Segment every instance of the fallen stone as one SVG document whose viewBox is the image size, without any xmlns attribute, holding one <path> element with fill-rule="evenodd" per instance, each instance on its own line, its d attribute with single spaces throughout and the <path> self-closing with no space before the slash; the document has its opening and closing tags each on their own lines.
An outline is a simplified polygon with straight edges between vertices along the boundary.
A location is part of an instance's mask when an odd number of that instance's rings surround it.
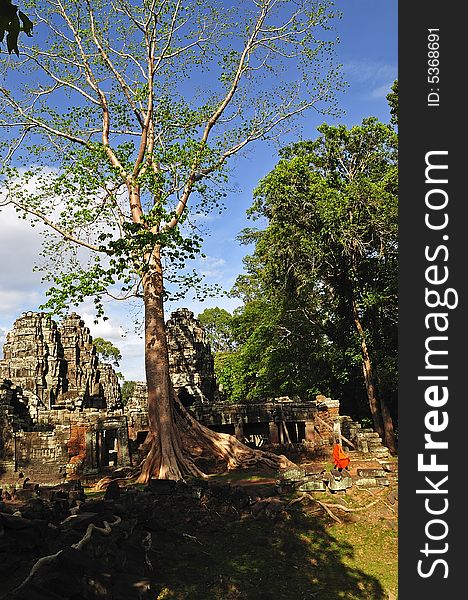
<svg viewBox="0 0 468 600">
<path fill-rule="evenodd" d="M 68 493 L 69 499 L 70 500 L 83 500 L 87 497 L 86 496 L 83 490 L 72 490 Z"/>
<path fill-rule="evenodd" d="M 14 496 L 16 500 L 25 501 L 29 500 L 37 496 L 37 491 L 33 488 L 23 488 L 15 490 Z"/>
<path fill-rule="evenodd" d="M 120 488 L 117 481 L 113 480 L 109 484 L 104 495 L 104 500 L 115 500 L 119 499 L 120 495 Z"/>
<path fill-rule="evenodd" d="M 310 480 L 302 483 L 298 486 L 296 486 L 296 490 L 301 492 L 320 491 L 326 491 L 325 481 L 321 480 Z"/>
<path fill-rule="evenodd" d="M 0 513 L 0 520 L 5 528 L 6 529 L 17 529 L 15 530 L 31 527 L 33 523 L 31 520 L 23 518 L 20 512 L 16 510 L 16 512 L 12 514 L 4 513 Z"/>
<path fill-rule="evenodd" d="M 360 477 L 385 477 L 386 475 L 386 471 L 382 468 L 383 469 L 375 468 L 358 468 L 357 471 L 357 475 Z"/>
<path fill-rule="evenodd" d="M 327 484 L 330 491 L 335 492 L 342 491 L 352 487 L 353 481 L 348 471 L 346 470 L 341 471 L 332 470 Z"/>
<path fill-rule="evenodd" d="M 394 473 L 398 472 L 398 463 L 396 462 L 386 462 L 382 463 L 382 468 L 387 472 Z"/>
<path fill-rule="evenodd" d="M 356 486 L 361 487 L 370 487 L 389 486 L 389 479 L 382 477 L 366 477 L 364 478 L 360 478 L 355 480 Z"/>
<path fill-rule="evenodd" d="M 24 482 L 23 485 L 23 489 L 28 489 L 39 490 L 39 484 L 31 481 L 27 478 Z"/>
<path fill-rule="evenodd" d="M 278 479 L 283 482 L 288 481 L 295 482 L 302 481 L 306 475 L 305 470 L 296 468 L 292 468 L 290 469 L 282 470 L 278 472 Z"/>
<path fill-rule="evenodd" d="M 75 515 L 71 515 L 65 523 L 63 523 L 63 526 L 78 531 L 84 531 L 87 529 L 88 525 L 93 524 L 99 527 L 103 527 L 103 516 L 97 513 L 82 513 Z"/>
<path fill-rule="evenodd" d="M 163 479 L 150 479 L 147 485 L 148 490 L 155 494 L 162 495 L 171 495 L 175 490 L 176 486 L 176 482 L 171 480 Z"/>
<path fill-rule="evenodd" d="M 55 499 L 56 491 L 52 489 L 46 488 L 48 489 L 40 488 L 39 491 L 39 495 L 43 500 L 51 502 Z"/>
<path fill-rule="evenodd" d="M 375 455 L 376 458 L 388 458 L 389 454 L 388 450 L 387 449 L 384 449 L 380 450 L 376 450 L 372 451 L 372 454 Z"/>
</svg>

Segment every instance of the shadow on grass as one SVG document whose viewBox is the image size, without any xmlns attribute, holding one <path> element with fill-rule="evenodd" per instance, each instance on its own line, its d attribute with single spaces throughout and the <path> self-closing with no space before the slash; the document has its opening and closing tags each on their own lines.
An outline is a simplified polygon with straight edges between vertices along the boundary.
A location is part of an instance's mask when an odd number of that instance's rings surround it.
<svg viewBox="0 0 468 600">
<path fill-rule="evenodd" d="M 244 513 L 211 494 L 206 500 L 180 495 L 155 496 L 151 492 L 136 492 L 122 496 L 119 503 L 107 508 L 105 503 L 96 499 L 86 501 L 81 524 L 76 520 L 59 529 L 51 530 L 45 520 L 22 523 L 9 516 L 5 522 L 10 528 L 0 544 L 3 572 L 0 587 L 0 597 L 4 600 L 293 600 L 387 600 L 387 595 L 379 581 L 370 574 L 349 565 L 354 551 L 352 544 L 338 540 L 326 519 L 303 512 L 302 504 L 293 506 L 287 515 L 254 517 L 245 508 Z M 83 537 L 89 519 L 94 520 L 100 509 L 100 521 L 113 520 L 116 509 L 123 517 L 110 536 L 97 532 L 80 551 L 72 546 Z M 39 569 L 35 567 L 31 578 L 25 579 L 37 559 L 48 556 Z M 27 528 L 17 529 L 18 522 Z"/>
<path fill-rule="evenodd" d="M 289 520 L 275 521 L 267 518 L 257 519 L 250 518 L 240 521 L 211 523 L 204 529 L 196 532 L 198 542 L 188 539 L 176 544 L 164 544 L 165 552 L 159 554 L 157 562 L 161 580 L 160 599 L 195 600 L 288 600 L 385 600 L 387 595 L 378 580 L 372 576 L 345 564 L 345 559 L 352 558 L 353 549 L 350 544 L 337 541 L 333 536 L 333 530 L 323 520 L 305 515 L 297 508 Z"/>
</svg>

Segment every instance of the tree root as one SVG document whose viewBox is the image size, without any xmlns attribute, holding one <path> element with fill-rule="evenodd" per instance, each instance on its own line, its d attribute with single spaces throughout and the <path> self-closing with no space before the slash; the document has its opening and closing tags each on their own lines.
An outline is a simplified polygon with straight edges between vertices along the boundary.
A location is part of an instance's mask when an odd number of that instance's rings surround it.
<svg viewBox="0 0 468 600">
<path fill-rule="evenodd" d="M 15 590 L 16 591 L 20 590 L 30 582 L 34 575 L 42 566 L 53 563 L 63 550 L 59 550 L 58 552 L 52 555 L 45 556 L 40 558 L 36 562 L 32 567 L 29 574 L 26 578 Z"/>
<path fill-rule="evenodd" d="M 86 532 L 82 539 L 78 542 L 70 546 L 77 550 L 81 550 L 91 539 L 93 531 L 95 531 L 101 534 L 106 536 L 110 535 L 113 527 L 121 523 L 121 517 L 114 515 L 116 520 L 111 523 L 109 523 L 106 521 L 103 522 L 104 526 L 103 528 L 97 526 L 92 523 L 88 525 Z"/>
<path fill-rule="evenodd" d="M 114 515 L 115 519 L 111 524 L 106 521 L 103 522 L 104 526 L 103 528 L 95 526 L 94 524 L 89 524 L 85 534 L 79 542 L 71 545 L 71 547 L 77 550 L 81 550 L 91 539 L 93 531 L 96 531 L 101 534 L 108 536 L 112 531 L 113 527 L 121 523 L 121 518 Z M 42 557 L 35 562 L 26 578 L 14 591 L 18 591 L 25 587 L 30 582 L 37 571 L 42 567 L 46 565 L 51 564 L 57 559 L 63 550 L 61 549 L 55 554 Z M 66 523 L 76 515 L 72 515 L 69 519 L 65 519 L 62 523 Z"/>
<path fill-rule="evenodd" d="M 151 561 L 149 557 L 149 552 L 154 549 L 152 547 L 153 542 L 151 533 L 147 532 L 146 536 L 144 537 L 142 541 L 142 545 L 144 550 L 145 558 L 145 563 L 149 569 L 151 572 L 154 568 Z"/>
<path fill-rule="evenodd" d="M 163 433 L 150 431 L 142 448 L 146 453 L 146 457 L 126 478 L 109 476 L 101 479 L 95 486 L 95 490 L 103 490 L 113 480 L 126 485 L 133 483 L 146 483 L 152 478 L 161 479 L 184 480 L 188 477 L 206 479 L 207 475 L 195 464 L 196 457 L 208 456 L 224 462 L 228 471 L 240 468 L 249 468 L 259 465 L 265 466 L 275 470 L 297 466 L 284 456 L 261 450 L 250 448 L 231 435 L 213 431 L 193 418 L 181 403 L 173 390 L 173 417 L 171 426 L 165 428 Z"/>
<path fill-rule="evenodd" d="M 322 502 L 312 496 L 311 494 L 305 492 L 298 498 L 294 499 L 288 503 L 288 507 L 307 499 L 311 500 L 315 503 L 322 507 L 332 519 L 341 524 L 342 522 L 332 511 L 331 509 L 338 509 L 348 513 L 364 511 L 367 510 L 382 500 L 382 498 L 380 497 L 366 505 L 361 507 L 353 508 L 348 507 L 341 504 L 333 504 Z"/>
</svg>

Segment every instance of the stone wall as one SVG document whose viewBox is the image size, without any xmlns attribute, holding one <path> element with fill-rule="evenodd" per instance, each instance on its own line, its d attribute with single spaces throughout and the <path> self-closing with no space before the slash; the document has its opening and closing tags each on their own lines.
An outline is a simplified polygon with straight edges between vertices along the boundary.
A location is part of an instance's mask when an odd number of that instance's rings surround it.
<svg viewBox="0 0 468 600">
<path fill-rule="evenodd" d="M 117 467 L 128 466 L 137 461 L 139 450 L 148 430 L 147 388 L 145 382 L 137 382 L 132 396 L 124 409 L 118 379 L 111 365 L 99 363 L 89 330 L 79 315 L 72 313 L 58 325 L 45 313 L 24 313 L 15 323 L 4 346 L 4 358 L 0 362 L 0 478 L 6 473 L 13 477 L 20 471 L 31 474 L 39 480 L 52 482 L 64 477 L 74 478 L 101 473 Z M 375 432 L 364 429 L 350 419 L 339 415 L 339 402 L 319 395 L 313 402 L 303 402 L 298 398 L 274 398 L 258 404 L 247 403 L 234 405 L 222 403 L 214 374 L 214 361 L 206 335 L 200 323 L 188 309 L 179 309 L 171 314 L 167 327 L 171 379 L 181 401 L 200 422 L 216 430 L 235 434 L 239 439 L 255 444 L 281 444 L 305 442 L 310 448 L 330 450 L 339 427 L 358 451 L 384 454 L 386 450 Z"/>
<path fill-rule="evenodd" d="M 99 363 L 89 330 L 77 314 L 72 313 L 58 325 L 46 314 L 29 312 L 17 319 L 4 347 L 4 357 L 0 362 L 0 473 L 12 475 L 21 471 L 33 474 L 38 480 L 53 481 L 65 476 L 73 477 L 113 467 L 130 465 L 127 419 L 123 412 L 120 388 L 116 374 L 110 365 Z"/>
<path fill-rule="evenodd" d="M 105 400 L 106 408 L 111 411 L 123 408 L 120 383 L 116 373 L 111 365 L 99 362 L 97 368 L 99 376 L 100 393 Z"/>
</svg>

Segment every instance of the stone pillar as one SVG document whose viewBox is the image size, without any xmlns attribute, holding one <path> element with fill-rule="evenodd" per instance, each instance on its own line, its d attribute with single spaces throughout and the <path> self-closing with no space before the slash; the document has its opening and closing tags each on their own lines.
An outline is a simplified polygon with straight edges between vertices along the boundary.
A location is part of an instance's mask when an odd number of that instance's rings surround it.
<svg viewBox="0 0 468 600">
<path fill-rule="evenodd" d="M 86 430 L 86 451 L 85 462 L 84 464 L 87 469 L 94 469 L 97 467 L 96 444 L 95 445 L 96 432 L 92 428 Z"/>
<path fill-rule="evenodd" d="M 315 425 L 314 421 L 307 420 L 309 421 L 305 421 L 305 441 L 315 445 Z"/>
<path fill-rule="evenodd" d="M 243 422 L 242 417 L 239 417 L 236 423 L 235 424 L 235 437 L 242 442 L 244 439 Z"/>
<path fill-rule="evenodd" d="M 109 450 L 108 443 L 109 441 L 106 435 L 106 431 L 102 430 L 100 433 L 100 453 L 101 451 L 100 458 L 100 463 L 101 469 L 103 466 L 108 467 L 109 465 Z"/>
<path fill-rule="evenodd" d="M 121 428 L 117 430 L 117 466 L 129 466 L 131 463 L 129 452 L 128 437 L 126 429 Z"/>
<path fill-rule="evenodd" d="M 341 424 L 339 419 L 338 419 L 333 422 L 333 429 L 334 441 L 341 445 Z"/>
<path fill-rule="evenodd" d="M 273 421 L 269 421 L 269 435 L 270 443 L 276 445 L 279 443 L 278 428 L 277 424 Z"/>
</svg>

